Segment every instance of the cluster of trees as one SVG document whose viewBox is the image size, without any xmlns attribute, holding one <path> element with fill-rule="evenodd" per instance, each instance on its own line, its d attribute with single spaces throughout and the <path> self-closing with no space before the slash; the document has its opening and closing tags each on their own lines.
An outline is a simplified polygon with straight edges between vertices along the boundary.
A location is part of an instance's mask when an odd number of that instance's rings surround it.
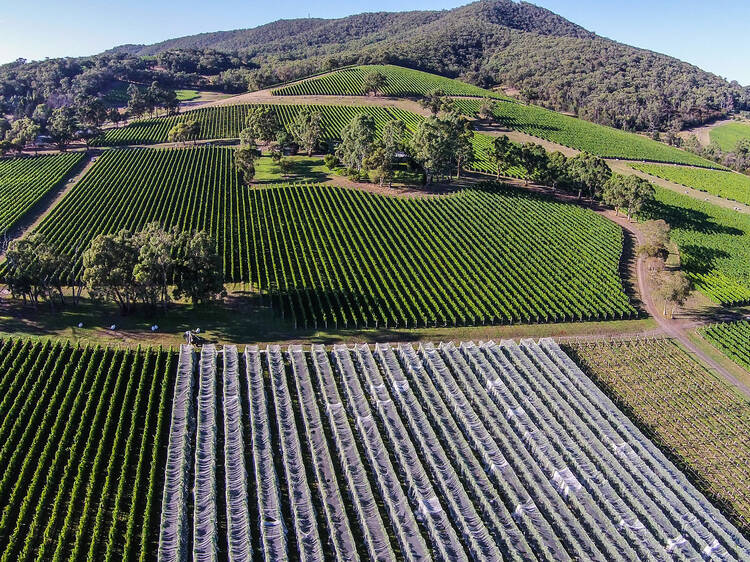
<svg viewBox="0 0 750 562">
<path fill-rule="evenodd" d="M 146 114 L 153 116 L 156 111 L 161 108 L 169 114 L 174 114 L 179 112 L 180 103 L 174 90 L 161 87 L 158 82 L 154 81 L 146 90 L 142 89 L 135 84 L 129 84 L 127 91 L 128 97 L 127 112 L 134 117 L 138 118 Z"/>
<path fill-rule="evenodd" d="M 6 119 L 0 117 L 0 156 L 10 151 L 14 151 L 20 154 L 27 145 L 34 144 L 40 134 L 46 134 L 62 152 L 74 140 L 83 141 L 88 147 L 93 140 L 102 134 L 101 126 L 108 121 L 116 124 L 125 118 L 116 109 L 108 108 L 101 99 L 89 96 L 77 99 L 75 105 L 66 105 L 54 109 L 43 103 L 36 107 L 31 117 L 23 117 L 10 122 Z"/>
<path fill-rule="evenodd" d="M 96 236 L 83 254 L 84 269 L 81 282 L 72 286 L 73 298 L 76 302 L 86 287 L 91 297 L 116 303 L 123 314 L 131 312 L 139 301 L 150 308 L 166 307 L 170 300 L 170 287 L 174 298 L 189 298 L 194 304 L 209 301 L 226 294 L 223 283 L 223 262 L 217 252 L 215 241 L 205 232 L 190 232 L 166 231 L 157 223 L 151 223 L 138 233 L 123 229 L 115 234 Z M 5 281 L 14 296 L 33 303 L 35 307 L 41 299 L 47 299 L 53 309 L 57 302 L 65 304 L 63 288 L 67 282 L 66 272 L 71 258 L 58 254 L 40 233 L 35 234 L 12 242 L 8 248 Z"/>
<path fill-rule="evenodd" d="M 692 284 L 683 271 L 675 267 L 667 267 L 666 261 L 670 254 L 670 226 L 663 220 L 653 220 L 642 223 L 639 227 L 643 238 L 642 242 L 636 249 L 637 254 L 645 260 L 651 282 L 655 289 L 655 296 L 663 302 L 663 315 L 667 317 L 668 309 L 670 318 L 674 315 L 676 308 L 683 305 L 687 300 L 692 290 Z"/>
<path fill-rule="evenodd" d="M 399 153 L 405 153 L 407 149 L 406 142 L 406 126 L 401 120 L 392 120 L 384 124 L 380 135 L 377 134 L 376 125 L 372 116 L 364 114 L 356 115 L 344 128 L 341 133 L 341 142 L 337 148 L 333 157 L 329 157 L 326 163 L 328 167 L 332 168 L 339 164 L 346 168 L 351 177 L 358 179 L 365 173 L 369 176 L 371 180 L 376 181 L 382 186 L 387 182 L 391 186 L 394 176 L 394 171 Z"/>
<path fill-rule="evenodd" d="M 750 173 L 750 139 L 742 139 L 738 140 L 734 148 L 730 151 L 724 151 L 717 143 L 713 142 L 706 146 L 702 145 L 695 135 L 691 135 L 685 139 L 676 135 L 670 135 L 667 139 L 668 143 L 686 150 L 730 168 L 743 173 Z"/>
</svg>

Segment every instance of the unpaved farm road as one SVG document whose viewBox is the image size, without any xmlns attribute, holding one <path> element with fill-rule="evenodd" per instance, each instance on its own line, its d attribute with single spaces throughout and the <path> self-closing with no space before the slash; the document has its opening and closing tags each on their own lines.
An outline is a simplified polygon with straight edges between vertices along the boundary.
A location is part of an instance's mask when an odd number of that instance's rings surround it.
<svg viewBox="0 0 750 562">
<path fill-rule="evenodd" d="M 750 388 L 733 374 L 717 362 L 692 342 L 688 336 L 686 327 L 678 321 L 665 317 L 659 307 L 655 302 L 647 281 L 647 272 L 645 260 L 641 257 L 637 257 L 637 270 L 638 288 L 642 302 L 648 312 L 656 321 L 665 334 L 676 340 L 702 363 L 733 386 L 748 399 L 750 399 Z M 642 235 L 629 221 L 626 217 L 615 217 L 608 214 L 608 217 L 630 232 L 636 239 L 638 243 L 642 243 Z"/>
</svg>

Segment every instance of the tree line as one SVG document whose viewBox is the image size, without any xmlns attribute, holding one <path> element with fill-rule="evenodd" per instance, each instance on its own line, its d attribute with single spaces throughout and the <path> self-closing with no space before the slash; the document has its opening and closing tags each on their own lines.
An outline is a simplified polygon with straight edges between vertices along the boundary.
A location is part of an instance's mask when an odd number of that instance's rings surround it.
<svg viewBox="0 0 750 562">
<path fill-rule="evenodd" d="M 210 301 L 226 294 L 223 282 L 223 262 L 217 252 L 215 241 L 205 232 L 181 232 L 175 229 L 166 230 L 157 223 L 150 223 L 137 232 L 124 229 L 114 234 L 103 234 L 94 238 L 83 254 L 83 274 L 70 287 L 73 301 L 77 304 L 84 288 L 92 298 L 115 303 L 123 314 L 131 313 L 139 302 L 151 309 L 161 308 L 165 310 L 171 299 L 189 298 L 193 304 Z M 11 242 L 6 253 L 6 265 L 4 279 L 12 295 L 36 306 L 45 299 L 52 308 L 66 304 L 64 289 L 70 285 L 67 275 L 71 257 L 59 254 L 41 233 L 34 233 L 27 237 Z"/>
</svg>

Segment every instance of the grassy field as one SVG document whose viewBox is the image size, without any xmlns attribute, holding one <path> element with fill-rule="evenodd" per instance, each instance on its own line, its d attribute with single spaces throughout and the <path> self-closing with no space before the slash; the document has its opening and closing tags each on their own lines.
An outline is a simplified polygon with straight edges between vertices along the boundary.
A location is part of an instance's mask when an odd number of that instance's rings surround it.
<svg viewBox="0 0 750 562">
<path fill-rule="evenodd" d="M 149 345 L 176 346 L 184 342 L 183 332 L 198 328 L 209 341 L 238 344 L 252 342 L 263 344 L 318 343 L 328 345 L 338 343 L 420 341 L 462 341 L 555 336 L 564 337 L 621 335 L 651 331 L 659 327 L 652 318 L 625 320 L 475 326 L 415 328 L 304 329 L 294 327 L 291 320 L 282 318 L 260 294 L 244 289 L 242 285 L 229 284 L 229 295 L 223 303 L 193 306 L 184 302 L 173 302 L 166 313 L 160 310 L 152 311 L 142 308 L 126 316 L 121 315 L 116 306 L 83 298 L 78 305 L 72 305 L 53 311 L 44 305 L 37 309 L 8 298 L 0 299 L 0 337 L 24 337 L 38 339 L 70 340 L 74 344 L 91 345 L 106 344 L 130 346 Z M 153 325 L 158 325 L 158 332 L 150 331 Z M 116 330 L 109 329 L 114 323 Z"/>
<path fill-rule="evenodd" d="M 363 86 L 366 76 L 373 72 L 379 72 L 386 76 L 387 84 L 379 94 L 394 97 L 411 97 L 422 96 L 433 90 L 439 89 L 451 96 L 491 97 L 501 99 L 510 99 L 501 94 L 453 79 L 420 71 L 392 65 L 365 65 L 336 71 L 322 76 L 314 77 L 272 90 L 272 94 L 280 96 L 289 95 L 365 95 Z"/>
<path fill-rule="evenodd" d="M 516 130 L 578 150 L 585 151 L 607 158 L 612 158 L 686 164 L 705 167 L 718 168 L 717 164 L 690 153 L 653 140 L 644 136 L 600 125 L 558 113 L 536 106 L 517 103 L 499 101 L 496 105 L 495 117 L 504 127 Z M 483 102 L 479 100 L 461 99 L 455 101 L 458 108 L 468 114 L 475 115 Z"/>
<path fill-rule="evenodd" d="M 673 191 L 656 187 L 656 202 L 642 214 L 642 218 L 666 220 L 672 226 L 672 238 L 679 248 L 682 266 L 692 280 L 696 288 L 715 302 L 727 305 L 750 303 L 750 216 L 716 206 Z"/>
<path fill-rule="evenodd" d="M 750 123 L 746 122 L 729 123 L 712 128 L 709 133 L 710 140 L 718 144 L 721 149 L 728 152 L 734 151 L 739 141 L 745 139 L 750 140 Z"/>
<path fill-rule="evenodd" d="M 196 90 L 185 89 L 175 90 L 178 101 L 183 102 L 188 101 L 192 101 L 199 98 L 202 93 Z"/>
<path fill-rule="evenodd" d="M 38 227 L 62 254 L 70 255 L 70 277 L 80 275 L 80 253 L 95 235 L 125 228 L 138 229 L 152 220 L 186 229 L 205 229 L 218 241 L 227 281 L 249 282 L 268 295 L 277 310 L 299 327 L 404 327 L 602 319 L 628 317 L 635 313 L 624 293 L 617 271 L 623 244 L 621 229 L 590 211 L 513 189 L 474 189 L 438 198 L 403 199 L 347 189 L 310 185 L 252 188 L 239 185 L 231 149 L 211 147 L 180 149 L 136 149 L 109 151 L 99 158 L 87 175 Z M 113 206 L 125 211 L 112 215 Z"/>
<path fill-rule="evenodd" d="M 630 412 L 640 426 L 669 452 L 680 468 L 688 472 L 704 493 L 712 497 L 746 533 L 750 528 L 750 443 L 747 438 L 750 427 L 750 404 L 731 387 L 705 368 L 671 340 L 635 340 L 628 342 L 605 342 L 574 344 L 563 347 L 581 366 L 613 399 L 618 406 Z"/>
<path fill-rule="evenodd" d="M 750 322 L 744 321 L 732 323 L 723 323 L 713 324 L 699 330 L 702 336 L 733 361 L 750 372 Z"/>
<path fill-rule="evenodd" d="M 657 177 L 720 197 L 750 205 L 750 176 L 733 172 L 664 165 L 635 163 L 629 165 L 634 169 L 639 170 Z"/>
<path fill-rule="evenodd" d="M 78 152 L 46 156 L 0 159 L 0 235 L 8 230 L 26 213 L 65 178 L 66 178 L 83 158 L 83 153 Z"/>
<path fill-rule="evenodd" d="M 175 353 L 158 350 L 131 350 L 74 345 L 70 343 L 4 338 L 0 340 L 0 386 L 3 398 L 0 404 L 0 467 L 3 475 L 0 485 L 0 550 L 4 560 L 150 559 L 156 549 L 164 472 L 164 455 L 169 426 L 176 361 Z"/>
</svg>

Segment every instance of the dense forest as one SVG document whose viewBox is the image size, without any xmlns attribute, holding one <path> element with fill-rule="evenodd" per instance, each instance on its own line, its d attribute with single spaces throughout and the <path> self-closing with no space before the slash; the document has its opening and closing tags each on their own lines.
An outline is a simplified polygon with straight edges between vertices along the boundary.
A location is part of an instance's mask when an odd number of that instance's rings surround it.
<svg viewBox="0 0 750 562">
<path fill-rule="evenodd" d="M 453 10 L 362 14 L 335 20 L 314 19 L 282 20 L 252 29 L 210 33 L 175 39 L 149 46 L 125 45 L 93 57 L 74 59 L 54 59 L 36 62 L 18 61 L 0 67 L 0 110 L 17 117 L 31 116 L 40 103 L 52 108 L 74 103 L 79 96 L 102 96 L 118 82 L 157 83 L 163 87 L 211 88 L 233 93 L 259 88 L 348 64 L 391 63 L 460 78 L 483 87 L 500 86 L 516 89 L 524 99 L 556 110 L 567 111 L 596 122 L 630 130 L 675 131 L 750 107 L 750 87 L 743 87 L 671 57 L 625 45 L 598 36 L 545 9 L 527 3 L 508 0 L 483 0 Z"/>
</svg>

